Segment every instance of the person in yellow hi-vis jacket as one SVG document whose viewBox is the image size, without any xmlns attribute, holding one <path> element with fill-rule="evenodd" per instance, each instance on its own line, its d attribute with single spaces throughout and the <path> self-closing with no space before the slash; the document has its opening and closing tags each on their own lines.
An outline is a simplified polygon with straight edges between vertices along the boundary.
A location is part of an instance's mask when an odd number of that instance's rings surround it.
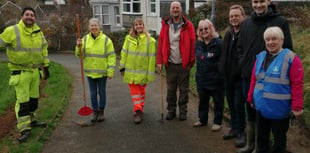
<svg viewBox="0 0 310 153">
<path fill-rule="evenodd" d="M 21 135 L 19 138 L 20 143 L 26 142 L 31 134 L 31 127 L 45 127 L 47 124 L 44 122 L 40 122 L 34 119 L 34 112 L 38 107 L 39 90 L 40 76 L 39 68 L 43 66 L 43 70 L 45 75 L 42 79 L 46 80 L 49 76 L 48 66 L 49 68 L 48 52 L 47 48 L 48 46 L 43 33 L 40 28 L 35 22 L 35 10 L 30 7 L 25 7 L 22 11 L 21 16 L 21 20 L 17 24 L 7 27 L 4 32 L 0 34 L 0 47 L 5 47 L 6 51 L 9 61 L 8 65 L 11 75 L 9 81 L 9 85 L 15 87 L 16 97 L 16 102 L 15 109 L 17 120 L 17 127 Z"/>
<path fill-rule="evenodd" d="M 147 83 L 148 83 L 154 80 L 155 68 L 156 56 L 156 52 L 155 48 L 156 40 L 152 37 L 150 35 L 142 19 L 137 17 L 133 22 L 132 27 L 130 30 L 129 35 L 126 36 L 121 53 L 120 67 L 120 71 L 123 77 L 124 75 L 123 81 L 129 84 L 131 95 L 132 101 L 134 105 L 133 112 L 134 110 L 134 123 L 139 124 L 142 120 L 143 108 L 145 100 L 145 90 Z"/>
<path fill-rule="evenodd" d="M 112 42 L 110 38 L 103 33 L 100 28 L 100 21 L 96 18 L 91 18 L 89 21 L 89 30 L 90 32 L 81 39 L 78 39 L 75 54 L 78 58 L 80 54 L 79 49 L 79 45 L 81 45 L 81 48 L 83 60 L 83 67 L 87 77 L 89 85 L 91 101 L 91 104 L 94 111 L 93 113 L 93 117 L 90 122 L 100 122 L 104 120 L 104 111 L 106 104 L 106 83 L 107 79 L 111 79 L 114 75 L 116 60 L 116 55 L 114 51 L 114 47 Z M 100 98 L 98 103 L 97 93 L 99 93 Z M 99 90 L 99 92 L 96 91 Z"/>
</svg>

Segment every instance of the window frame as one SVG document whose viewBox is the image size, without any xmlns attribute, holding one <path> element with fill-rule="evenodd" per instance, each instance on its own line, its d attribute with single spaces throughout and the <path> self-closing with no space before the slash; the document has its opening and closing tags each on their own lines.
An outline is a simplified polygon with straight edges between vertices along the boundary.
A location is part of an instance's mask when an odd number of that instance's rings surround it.
<svg viewBox="0 0 310 153">
<path fill-rule="evenodd" d="M 97 4 L 93 5 L 93 15 L 94 17 L 99 19 L 101 25 L 110 25 L 111 23 L 110 14 L 110 10 L 109 5 L 105 4 Z M 107 12 L 106 13 L 108 14 L 105 14 L 104 10 L 103 12 L 103 7 L 106 7 L 107 8 Z M 99 7 L 99 11 L 97 15 L 96 13 L 96 9 L 94 8 Z M 108 19 L 108 21 L 104 20 L 107 19 Z M 105 17 L 107 18 L 104 18 Z"/>
<path fill-rule="evenodd" d="M 123 0 L 123 13 L 126 14 L 140 14 L 142 13 L 141 6 L 141 0 Z M 134 11 L 134 10 L 135 3 L 137 5 L 138 3 L 139 7 L 139 12 Z M 129 5 L 129 11 L 126 10 L 125 12 L 125 8 L 127 8 L 128 6 Z M 126 7 L 125 6 L 126 4 Z"/>
<path fill-rule="evenodd" d="M 147 3 L 148 9 L 148 14 L 151 16 L 156 16 L 157 12 L 156 5 L 156 0 L 149 0 L 147 1 L 148 5 Z M 153 4 L 155 8 L 155 12 L 152 12 L 152 6 Z"/>
</svg>

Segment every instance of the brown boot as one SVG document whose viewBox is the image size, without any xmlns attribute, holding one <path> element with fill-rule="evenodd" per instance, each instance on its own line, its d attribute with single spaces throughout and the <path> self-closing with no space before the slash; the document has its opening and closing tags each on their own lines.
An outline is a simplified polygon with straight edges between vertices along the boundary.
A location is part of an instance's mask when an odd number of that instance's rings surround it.
<svg viewBox="0 0 310 153">
<path fill-rule="evenodd" d="M 142 113 L 143 115 L 142 111 L 139 110 L 135 112 L 134 119 L 134 123 L 137 124 L 141 123 L 142 119 Z"/>
<path fill-rule="evenodd" d="M 98 118 L 98 110 L 94 110 L 93 113 L 93 119 L 92 117 L 91 122 L 97 122 Z"/>
<path fill-rule="evenodd" d="M 98 113 L 98 117 L 97 121 L 100 122 L 104 121 L 104 109 L 99 109 Z"/>
</svg>

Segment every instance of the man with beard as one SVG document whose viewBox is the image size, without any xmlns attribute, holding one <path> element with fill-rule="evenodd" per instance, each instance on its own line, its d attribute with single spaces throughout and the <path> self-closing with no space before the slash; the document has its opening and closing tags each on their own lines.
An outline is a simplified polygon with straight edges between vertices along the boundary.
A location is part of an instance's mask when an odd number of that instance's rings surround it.
<svg viewBox="0 0 310 153">
<path fill-rule="evenodd" d="M 242 87 L 244 98 L 247 99 L 247 95 L 249 91 L 250 84 L 252 71 L 257 54 L 264 50 L 266 50 L 265 46 L 265 42 L 263 36 L 264 31 L 269 27 L 274 26 L 280 27 L 284 34 L 283 48 L 287 48 L 291 50 L 293 49 L 289 25 L 287 20 L 280 16 L 280 13 L 276 10 L 275 6 L 271 4 L 271 0 L 252 0 L 252 5 L 253 11 L 250 17 L 244 20 L 240 28 L 240 35 L 238 43 L 239 63 L 241 67 L 242 75 Z M 237 153 L 251 153 L 255 148 L 255 132 L 257 129 L 255 128 L 256 116 L 256 110 L 247 103 L 246 105 L 247 113 L 247 143 L 245 147 L 240 149 Z"/>
<path fill-rule="evenodd" d="M 19 139 L 20 143 L 26 142 L 31 134 L 31 127 L 45 127 L 46 123 L 34 120 L 34 112 L 38 107 L 39 90 L 40 78 L 40 72 L 39 68 L 42 67 L 44 72 L 44 75 L 42 79 L 46 80 L 49 76 L 48 68 L 49 64 L 47 47 L 47 43 L 44 37 L 43 33 L 40 28 L 35 22 L 35 10 L 30 7 L 25 7 L 22 11 L 21 16 L 21 20 L 17 24 L 7 27 L 4 32 L 0 34 L 0 47 L 6 47 L 6 51 L 9 61 L 8 66 L 11 73 L 9 81 L 9 85 L 14 87 L 16 94 L 16 102 L 15 109 L 17 120 L 17 127 L 21 135 Z"/>
<path fill-rule="evenodd" d="M 173 1 L 170 6 L 170 16 L 162 20 L 162 26 L 161 31 L 159 37 L 157 51 L 157 66 L 160 72 L 161 71 L 164 63 L 166 71 L 167 87 L 167 98 L 166 98 L 168 105 L 167 107 L 168 113 L 166 116 L 166 120 L 171 120 L 175 118 L 176 114 L 177 101 L 178 99 L 179 113 L 179 120 L 183 121 L 187 119 L 187 109 L 189 86 L 189 78 L 190 70 L 195 63 L 195 30 L 193 24 L 188 20 L 185 17 L 182 13 L 182 8 L 180 2 L 176 1 Z M 177 88 L 179 88 L 179 96 L 177 99 Z"/>
</svg>

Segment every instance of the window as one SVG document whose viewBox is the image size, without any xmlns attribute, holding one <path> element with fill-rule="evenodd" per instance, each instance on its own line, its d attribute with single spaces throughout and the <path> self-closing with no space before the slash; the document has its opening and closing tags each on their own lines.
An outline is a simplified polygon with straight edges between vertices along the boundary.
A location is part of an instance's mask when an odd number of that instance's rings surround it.
<svg viewBox="0 0 310 153">
<path fill-rule="evenodd" d="M 123 0 L 123 12 L 126 13 L 141 13 L 141 4 L 140 0 Z"/>
<path fill-rule="evenodd" d="M 148 10 L 149 14 L 154 15 L 156 14 L 156 0 L 148 0 L 149 5 L 147 6 L 149 7 Z"/>
<path fill-rule="evenodd" d="M 120 14 L 119 7 L 117 6 L 114 7 L 115 23 L 116 25 L 120 25 Z"/>
<path fill-rule="evenodd" d="M 108 25 L 110 24 L 110 20 L 109 9 L 108 5 L 94 5 L 94 9 L 93 7 L 94 13 L 93 12 L 94 16 L 94 17 L 99 19 L 102 25 Z"/>
</svg>

